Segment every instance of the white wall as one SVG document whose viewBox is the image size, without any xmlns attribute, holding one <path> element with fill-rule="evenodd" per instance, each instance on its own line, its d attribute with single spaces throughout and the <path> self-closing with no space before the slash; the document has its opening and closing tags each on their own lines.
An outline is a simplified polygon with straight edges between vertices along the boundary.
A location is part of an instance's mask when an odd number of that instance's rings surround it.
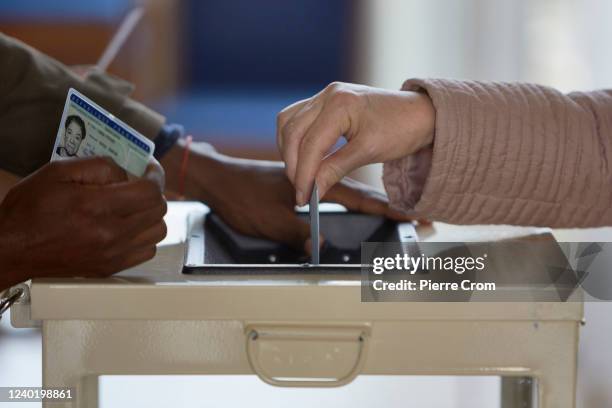
<svg viewBox="0 0 612 408">
<path fill-rule="evenodd" d="M 536 82 L 566 90 L 612 86 L 612 49 L 609 45 L 612 35 L 612 2 L 605 0 L 364 0 L 360 15 L 357 71 L 360 82 L 387 88 L 398 88 L 405 79 L 412 77 L 444 77 L 488 80 Z"/>
<path fill-rule="evenodd" d="M 128 407 L 133 408 L 162 408 L 174 406 L 183 408 L 264 406 L 271 408 L 309 408 L 315 406 L 326 408 L 368 408 L 376 406 L 390 408 L 410 407 L 445 408 L 485 408 L 498 407 L 500 403 L 499 379 L 491 377 L 460 377 L 451 382 L 445 377 L 360 376 L 353 382 L 340 388 L 281 388 L 268 385 L 254 376 L 103 376 L 100 382 L 100 408 Z M 475 384 L 486 386 L 476 389 Z M 474 389 L 478 392 L 467 392 Z"/>
<path fill-rule="evenodd" d="M 370 0 L 363 3 L 358 64 L 359 81 L 370 85 L 395 89 L 399 88 L 404 80 L 411 77 L 445 77 L 490 80 L 534 82 L 555 87 L 563 91 L 612 87 L 612 1 L 604 0 Z M 612 303 L 587 303 L 585 307 L 586 326 L 582 329 L 579 359 L 578 408 L 599 408 L 612 406 L 612 354 L 609 350 L 612 343 Z M 612 241 L 612 229 L 559 231 L 558 236 L 566 240 Z M 355 176 L 380 187 L 380 166 L 371 166 L 365 170 L 357 172 Z M 467 385 L 476 391 L 477 383 Z"/>
</svg>

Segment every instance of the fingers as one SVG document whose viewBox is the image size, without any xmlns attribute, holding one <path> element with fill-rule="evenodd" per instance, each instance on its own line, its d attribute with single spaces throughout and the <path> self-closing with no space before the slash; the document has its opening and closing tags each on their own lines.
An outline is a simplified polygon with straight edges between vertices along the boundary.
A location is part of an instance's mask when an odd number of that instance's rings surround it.
<svg viewBox="0 0 612 408">
<path fill-rule="evenodd" d="M 321 111 L 315 120 L 301 140 L 297 154 L 297 164 L 293 181 L 296 189 L 296 201 L 299 205 L 303 205 L 307 202 L 313 187 L 313 183 L 321 162 L 340 137 L 348 131 L 350 127 L 350 122 L 346 116 L 338 109 L 330 108 L 326 106 Z"/>
<path fill-rule="evenodd" d="M 116 226 L 123 225 L 126 227 L 120 231 L 116 231 L 110 235 L 115 237 L 111 239 L 106 238 L 107 247 L 104 253 L 105 262 L 110 266 L 108 270 L 111 274 L 130 267 L 145 261 L 153 257 L 156 251 L 156 244 L 163 240 L 167 233 L 167 228 L 165 223 L 162 219 L 151 214 L 149 216 L 157 218 L 153 221 L 149 220 L 143 216 L 129 219 L 125 223 L 117 222 Z M 140 225 L 136 225 L 139 221 Z"/>
<path fill-rule="evenodd" d="M 329 189 L 344 178 L 348 174 L 352 171 L 360 167 L 369 163 L 368 150 L 361 147 L 358 141 L 353 141 L 352 143 L 348 143 L 324 159 L 320 165 L 317 173 L 316 180 L 320 195 L 324 196 Z"/>
<path fill-rule="evenodd" d="M 103 267 L 102 271 L 97 274 L 101 277 L 109 276 L 129 268 L 133 267 L 151 259 L 156 255 L 156 247 L 152 244 L 151 246 L 131 251 L 126 254 L 119 255 L 107 263 L 107 266 Z"/>
<path fill-rule="evenodd" d="M 165 238 L 167 233 L 167 227 L 164 221 L 160 220 L 152 226 L 142 231 L 131 239 L 127 245 L 128 248 L 141 248 L 145 247 L 154 246 Z"/>
<path fill-rule="evenodd" d="M 165 196 L 167 200 L 172 201 L 185 201 L 186 197 L 182 195 L 177 192 L 172 190 L 166 189 L 164 193 Z"/>
<path fill-rule="evenodd" d="M 325 91 L 325 89 L 315 95 L 309 98 L 298 101 L 288 106 L 281 110 L 277 116 L 277 143 L 278 147 L 282 154 L 284 148 L 284 144 L 286 136 L 285 132 L 282 132 L 286 125 L 294 116 L 297 112 L 303 109 L 306 105 L 310 105 L 313 107 L 318 106 L 317 102 Z"/>
<path fill-rule="evenodd" d="M 144 174 L 143 178 L 150 180 L 157 184 L 161 192 L 165 191 L 164 190 L 165 184 L 165 174 L 163 169 L 159 162 L 153 157 L 151 157 Z"/>
<path fill-rule="evenodd" d="M 71 160 L 58 161 L 49 164 L 49 170 L 57 181 L 73 182 L 82 184 L 103 185 L 123 182 L 128 180 L 127 173 L 110 158 L 106 157 L 93 157 L 91 158 L 79 158 Z"/>
<path fill-rule="evenodd" d="M 323 197 L 327 200 L 341 204 L 351 211 L 364 212 L 366 208 L 368 213 L 382 215 L 387 211 L 388 203 L 384 195 L 370 195 L 362 186 L 356 187 L 344 184 L 339 184 L 332 187 L 327 194 Z"/>
<path fill-rule="evenodd" d="M 332 83 L 310 101 L 289 107 L 286 114 L 281 115 L 279 123 L 285 126 L 279 130 L 279 145 L 289 178 L 296 190 L 296 200 L 299 205 L 306 204 L 316 177 L 320 191 L 324 192 L 345 175 L 356 168 L 369 163 L 390 161 L 413 153 L 432 143 L 435 120 L 435 110 L 428 96 L 413 92 L 388 91 L 354 84 Z M 326 158 L 330 150 L 342 135 L 347 139 L 347 145 Z M 307 113 L 306 108 L 312 105 L 316 108 L 311 110 L 318 114 Z"/>
<path fill-rule="evenodd" d="M 134 251 L 130 254 L 125 257 L 120 261 L 119 270 L 123 270 L 140 264 L 151 259 L 155 256 L 157 251 L 156 246 L 154 245 Z"/>
<path fill-rule="evenodd" d="M 297 164 L 299 147 L 303 137 L 319 113 L 321 104 L 316 102 L 316 100 L 311 98 L 310 100 L 306 100 L 291 106 L 279 114 L 277 128 L 277 142 L 281 156 L 285 164 L 286 173 L 289 179 L 293 181 L 295 177 L 295 172 Z M 286 115 L 293 115 L 287 119 Z"/>
<path fill-rule="evenodd" d="M 152 210 L 123 219 L 112 219 L 106 225 L 95 228 L 97 236 L 94 242 L 98 242 L 97 250 L 102 252 L 98 261 L 109 265 L 108 269 L 101 265 L 102 269 L 114 273 L 150 258 L 155 254 L 155 245 L 165 238 L 167 231 L 167 227 L 162 217 L 165 212 L 165 208 Z M 144 258 L 137 255 L 134 260 L 134 254 L 142 254 L 143 252 L 151 255 Z M 118 262 L 122 265 L 120 266 L 113 265 Z"/>
<path fill-rule="evenodd" d="M 333 83 L 309 100 L 299 102 L 287 108 L 279 114 L 277 134 L 278 143 L 282 158 L 285 162 L 287 175 L 296 188 L 296 200 L 299 205 L 304 205 L 308 199 L 321 162 L 340 137 L 344 135 L 351 145 L 351 138 L 359 127 L 359 123 L 351 123 L 358 119 L 368 104 L 367 98 L 363 98 L 364 88 L 349 84 Z M 336 158 L 345 160 L 338 162 L 331 160 L 326 179 L 339 181 L 341 174 L 350 171 L 355 158 L 348 159 L 342 154 Z M 359 153 L 357 158 L 359 163 L 363 162 L 363 153 Z M 350 149 L 344 153 L 354 151 Z"/>
<path fill-rule="evenodd" d="M 296 102 L 286 107 L 280 111 L 277 115 L 277 131 L 276 135 L 277 139 L 277 143 L 278 149 L 282 151 L 284 142 L 281 131 L 296 112 L 300 110 L 304 105 L 308 103 L 312 98 L 308 98 Z"/>
<path fill-rule="evenodd" d="M 162 204 L 145 211 L 130 216 L 117 221 L 117 223 L 121 225 L 122 235 L 127 240 L 132 240 L 134 236 L 140 235 L 145 231 L 157 226 L 159 228 L 158 224 L 163 223 L 163 218 L 167 211 L 167 206 L 164 201 Z M 164 231 L 164 236 L 159 239 L 161 240 L 166 236 Z"/>
<path fill-rule="evenodd" d="M 165 200 L 161 192 L 157 183 L 143 178 L 132 181 L 120 183 L 102 187 L 96 188 L 96 200 L 100 207 L 100 211 L 120 216 L 126 216 L 137 213 L 160 206 Z"/>
<path fill-rule="evenodd" d="M 348 210 L 365 213 L 384 216 L 393 220 L 405 222 L 414 220 L 413 218 L 403 213 L 391 208 L 385 195 L 366 185 L 352 180 L 334 185 L 323 198 L 344 205 Z"/>
</svg>

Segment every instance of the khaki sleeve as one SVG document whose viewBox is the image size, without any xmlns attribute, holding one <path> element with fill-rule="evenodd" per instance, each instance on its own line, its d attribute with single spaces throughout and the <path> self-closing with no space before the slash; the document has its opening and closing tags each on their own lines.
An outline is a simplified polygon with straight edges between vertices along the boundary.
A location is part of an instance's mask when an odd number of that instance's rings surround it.
<svg viewBox="0 0 612 408">
<path fill-rule="evenodd" d="M 71 86 L 84 94 L 147 137 L 153 139 L 158 133 L 164 122 L 162 116 L 130 98 L 133 88 L 131 84 L 103 73 L 95 71 L 83 78 L 74 73 L 63 64 L 12 38 L 0 34 L 0 95 L 0 168 L 20 176 L 25 176 L 49 161 L 60 121 L 68 90 Z"/>
<path fill-rule="evenodd" d="M 612 226 L 612 91 L 601 91 L 564 94 L 549 87 L 522 83 L 503 83 L 430 79 L 406 81 L 402 89 L 426 91 L 432 99 L 436 112 L 435 134 L 432 155 L 422 157 L 421 166 L 428 166 L 428 174 L 421 183 L 412 171 L 421 159 L 415 155 L 385 164 L 384 179 L 392 205 L 400 209 L 436 220 L 459 224 L 507 224 L 558 227 Z M 420 196 L 414 197 L 415 188 Z"/>
</svg>

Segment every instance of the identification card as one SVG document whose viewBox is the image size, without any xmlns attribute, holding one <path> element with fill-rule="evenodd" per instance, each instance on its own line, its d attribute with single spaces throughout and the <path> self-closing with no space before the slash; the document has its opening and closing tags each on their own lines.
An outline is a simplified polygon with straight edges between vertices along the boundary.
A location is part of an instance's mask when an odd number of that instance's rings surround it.
<svg viewBox="0 0 612 408">
<path fill-rule="evenodd" d="M 136 176 L 143 176 L 154 150 L 154 143 L 77 91 L 71 88 L 68 94 L 52 154 L 51 161 L 83 157 L 100 156 L 110 157 L 121 167 L 128 172 Z"/>
</svg>

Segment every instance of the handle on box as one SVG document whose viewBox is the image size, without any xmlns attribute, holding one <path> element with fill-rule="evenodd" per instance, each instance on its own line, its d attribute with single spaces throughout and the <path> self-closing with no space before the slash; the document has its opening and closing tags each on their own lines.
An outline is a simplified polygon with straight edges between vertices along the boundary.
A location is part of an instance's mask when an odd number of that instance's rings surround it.
<svg viewBox="0 0 612 408">
<path fill-rule="evenodd" d="M 369 341 L 369 332 L 366 327 L 337 328 L 329 327 L 305 327 L 267 326 L 263 327 L 250 326 L 246 327 L 247 354 L 248 360 L 251 367 L 261 380 L 271 385 L 285 387 L 336 387 L 348 384 L 355 379 L 360 372 L 364 363 Z M 263 342 L 273 342 L 276 341 L 298 341 L 310 343 L 320 341 L 344 343 L 353 341 L 358 345 L 354 363 L 347 372 L 334 378 L 320 377 L 297 378 L 274 376 L 265 368 L 259 358 L 258 349 Z"/>
</svg>

